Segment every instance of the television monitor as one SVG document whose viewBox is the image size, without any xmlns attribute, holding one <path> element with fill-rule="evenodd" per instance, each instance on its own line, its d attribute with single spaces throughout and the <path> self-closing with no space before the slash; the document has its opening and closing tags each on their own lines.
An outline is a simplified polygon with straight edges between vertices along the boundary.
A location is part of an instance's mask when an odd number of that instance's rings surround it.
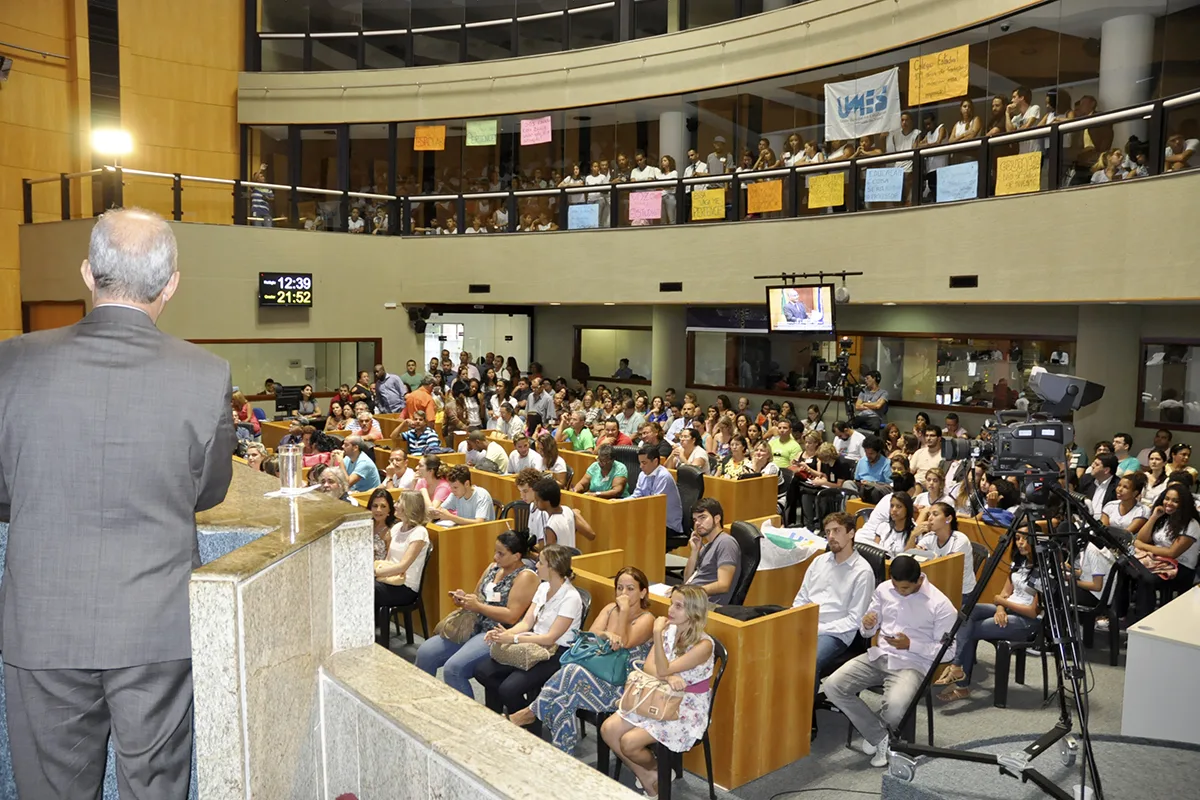
<svg viewBox="0 0 1200 800">
<path fill-rule="evenodd" d="M 259 272 L 258 303 L 260 307 L 311 307 L 313 303 L 313 281 L 311 273 L 299 273 Z"/>
<path fill-rule="evenodd" d="M 299 407 L 301 396 L 302 386 L 284 386 L 277 384 L 275 387 L 275 410 L 277 416 L 290 416 L 293 411 L 299 411 Z"/>
<path fill-rule="evenodd" d="M 833 286 L 829 284 L 813 284 L 789 286 L 768 286 L 766 290 L 769 330 L 773 333 L 798 333 L 823 336 L 833 336 L 835 328 Z"/>
</svg>

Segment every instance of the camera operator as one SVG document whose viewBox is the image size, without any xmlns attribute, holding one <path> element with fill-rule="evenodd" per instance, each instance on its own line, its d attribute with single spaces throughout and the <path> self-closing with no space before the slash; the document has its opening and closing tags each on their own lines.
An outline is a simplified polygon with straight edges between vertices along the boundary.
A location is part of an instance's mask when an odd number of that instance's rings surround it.
<svg viewBox="0 0 1200 800">
<path fill-rule="evenodd" d="M 888 392 L 880 387 L 881 374 L 876 370 L 872 370 L 863 374 L 864 390 L 859 393 L 854 405 L 855 415 L 851 423 L 856 428 L 879 432 L 887 422 L 888 398 Z"/>
</svg>

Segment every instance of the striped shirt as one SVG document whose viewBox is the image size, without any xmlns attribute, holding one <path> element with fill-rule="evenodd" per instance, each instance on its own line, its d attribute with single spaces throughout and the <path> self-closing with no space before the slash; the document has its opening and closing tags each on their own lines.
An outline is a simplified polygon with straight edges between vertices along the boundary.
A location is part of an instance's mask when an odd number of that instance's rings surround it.
<svg viewBox="0 0 1200 800">
<path fill-rule="evenodd" d="M 429 427 L 425 427 L 423 431 L 419 434 L 414 430 L 410 430 L 403 432 L 402 436 L 407 446 L 407 450 L 410 455 L 423 455 L 428 449 L 440 447 L 440 441 L 435 431 Z"/>
</svg>

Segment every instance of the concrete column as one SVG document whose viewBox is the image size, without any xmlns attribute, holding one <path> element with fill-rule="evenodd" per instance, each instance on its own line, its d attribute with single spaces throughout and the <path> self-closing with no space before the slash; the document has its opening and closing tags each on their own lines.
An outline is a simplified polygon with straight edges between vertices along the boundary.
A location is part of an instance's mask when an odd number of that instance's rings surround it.
<svg viewBox="0 0 1200 800">
<path fill-rule="evenodd" d="M 1089 451 L 1094 442 L 1109 438 L 1116 432 L 1133 432 L 1137 406 L 1138 364 L 1140 357 L 1141 307 L 1134 305 L 1089 304 L 1080 306 L 1075 361 L 1068 373 L 1105 386 L 1105 393 L 1100 401 L 1074 414 L 1075 439 L 1085 451 Z"/>
<path fill-rule="evenodd" d="M 1101 49 L 1099 73 L 1099 103 L 1102 111 L 1111 111 L 1145 102 L 1151 98 L 1151 70 L 1153 59 L 1155 18 L 1148 14 L 1137 14 L 1111 18 L 1103 23 L 1101 33 Z M 1114 146 L 1123 148 L 1131 134 L 1146 139 L 1147 122 L 1141 120 L 1118 123 L 1114 128 Z"/>
<path fill-rule="evenodd" d="M 658 156 L 670 155 L 675 159 L 680 173 L 686 163 L 687 144 L 684 115 L 682 111 L 666 111 L 660 113 L 659 138 L 659 145 Z"/>
<path fill-rule="evenodd" d="M 681 397 L 685 390 L 687 349 L 686 344 L 686 305 L 654 305 L 652 313 L 651 395 L 662 395 L 669 386 L 676 389 L 677 397 Z"/>
<path fill-rule="evenodd" d="M 680 30 L 680 4 L 681 0 L 668 0 L 667 7 L 667 33 L 673 33 Z"/>
</svg>

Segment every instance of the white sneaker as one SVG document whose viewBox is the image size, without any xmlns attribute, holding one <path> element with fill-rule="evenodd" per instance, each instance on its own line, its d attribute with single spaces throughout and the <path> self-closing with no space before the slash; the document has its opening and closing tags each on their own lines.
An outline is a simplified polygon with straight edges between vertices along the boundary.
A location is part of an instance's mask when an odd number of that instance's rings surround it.
<svg viewBox="0 0 1200 800">
<path fill-rule="evenodd" d="M 884 746 L 878 747 L 870 762 L 871 766 L 879 768 L 883 768 L 888 766 L 888 753 L 886 745 Z"/>
<path fill-rule="evenodd" d="M 859 748 L 865 755 L 875 755 L 877 751 L 877 747 L 869 742 L 864 738 L 859 741 Z"/>
</svg>

